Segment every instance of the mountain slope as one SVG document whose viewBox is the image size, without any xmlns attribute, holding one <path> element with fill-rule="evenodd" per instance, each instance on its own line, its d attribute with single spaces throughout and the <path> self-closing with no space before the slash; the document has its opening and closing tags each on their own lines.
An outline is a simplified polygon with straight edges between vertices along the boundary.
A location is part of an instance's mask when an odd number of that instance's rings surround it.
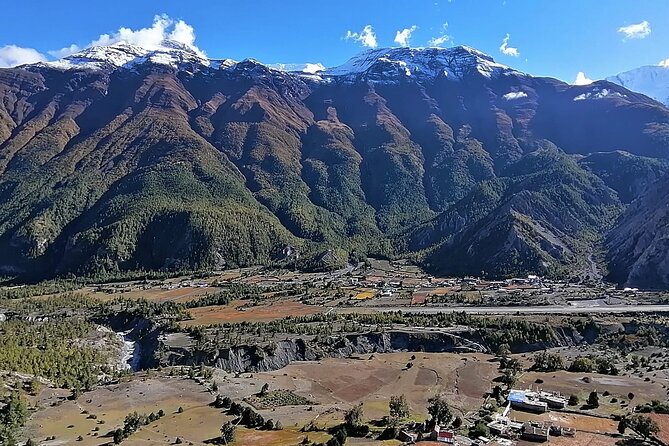
<svg viewBox="0 0 669 446">
<path fill-rule="evenodd" d="M 548 146 L 527 155 L 504 172 L 505 176 L 492 182 L 483 183 L 468 196 L 440 215 L 430 229 L 432 233 L 426 232 L 427 227 L 419 228 L 412 236 L 413 248 L 428 248 L 426 260 L 434 268 L 465 274 L 473 272 L 477 268 L 482 272 L 495 276 L 504 276 L 519 271 L 533 271 L 545 274 L 562 274 L 579 269 L 598 233 L 605 231 L 622 207 L 615 192 L 604 185 L 601 179 L 579 167 L 573 159 Z"/>
<path fill-rule="evenodd" d="M 445 49 L 388 49 L 369 51 L 336 68 L 313 73 L 276 71 L 255 61 L 211 61 L 186 46 L 166 42 L 161 49 L 149 51 L 124 44 L 90 49 L 61 61 L 0 70 L 0 273 L 41 277 L 57 274 L 115 275 L 131 270 L 203 269 L 268 263 L 298 249 L 301 266 L 317 265 L 327 250 L 336 248 L 356 257 L 366 254 L 393 256 L 414 253 L 419 260 L 441 272 L 507 274 L 535 271 L 562 273 L 580 262 L 600 234 L 630 200 L 665 169 L 669 148 L 669 111 L 656 102 L 606 81 L 587 86 L 571 86 L 553 79 L 532 77 L 494 62 L 490 57 L 468 47 Z M 594 152 L 611 153 L 620 150 L 630 153 L 629 173 L 612 172 Z M 635 187 L 623 190 L 621 186 L 630 175 L 643 176 Z"/>
<path fill-rule="evenodd" d="M 606 243 L 609 250 L 608 259 L 611 279 L 628 286 L 665 289 L 669 287 L 669 177 L 666 175 L 651 186 L 648 192 L 635 200 L 621 217 L 607 238 Z"/>
</svg>

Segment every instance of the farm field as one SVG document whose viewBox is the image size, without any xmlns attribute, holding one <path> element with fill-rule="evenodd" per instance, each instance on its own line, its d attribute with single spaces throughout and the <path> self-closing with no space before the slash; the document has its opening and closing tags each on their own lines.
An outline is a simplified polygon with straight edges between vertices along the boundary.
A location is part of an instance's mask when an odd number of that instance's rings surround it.
<svg viewBox="0 0 669 446">
<path fill-rule="evenodd" d="M 299 428 L 313 421 L 320 429 L 340 424 L 344 411 L 356 404 L 363 403 L 366 421 L 379 420 L 388 414 L 389 395 L 406 394 L 413 419 L 422 420 L 426 418 L 427 399 L 439 393 L 443 394 L 456 412 L 464 415 L 480 406 L 491 379 L 496 375 L 496 365 L 489 361 L 490 356 L 477 354 L 419 354 L 414 361 L 409 353 L 388 353 L 357 359 L 342 359 L 330 358 L 317 362 L 294 363 L 276 372 L 234 375 L 216 371 L 213 379 L 218 383 L 218 393 L 240 400 L 256 394 L 265 382 L 270 388 L 286 390 L 312 401 L 314 405 L 278 407 L 257 411 L 264 416 L 280 421 L 285 428 L 279 432 L 239 428 L 237 444 L 261 444 L 274 445 L 297 444 L 306 436 Z M 156 376 L 137 375 L 126 382 L 85 393 L 76 402 L 67 399 L 67 393 L 48 388 L 43 391 L 39 403 L 43 408 L 30 421 L 25 431 L 30 438 L 46 438 L 54 436 L 55 440 L 44 444 L 79 444 L 89 446 L 109 443 L 108 433 L 122 426 L 125 416 L 133 411 L 142 414 L 165 412 L 165 417 L 140 428 L 129 440 L 129 444 L 154 445 L 173 443 L 177 437 L 188 443 L 201 444 L 218 436 L 221 424 L 234 418 L 210 405 L 215 397 L 208 389 L 192 380 L 179 377 L 169 377 L 163 373 Z M 311 441 L 325 441 L 329 436 L 322 432 L 309 432 Z M 349 444 L 372 444 L 363 439 L 357 439 Z M 392 441 L 377 444 L 399 444 Z M 407 369 L 408 362 L 414 365 Z"/>
<path fill-rule="evenodd" d="M 552 446 L 614 446 L 621 440 L 609 436 L 592 433 L 579 432 L 576 437 L 551 437 L 549 444 Z M 520 440 L 517 444 L 517 446 L 536 446 L 537 442 L 532 442 Z"/>
<path fill-rule="evenodd" d="M 185 326 L 194 326 L 245 321 L 254 322 L 264 322 L 279 319 L 290 316 L 302 316 L 322 312 L 319 307 L 306 305 L 292 300 L 281 300 L 265 304 L 251 306 L 247 306 L 248 302 L 238 300 L 226 305 L 219 305 L 196 308 L 188 310 L 193 319 L 181 322 Z"/>
<path fill-rule="evenodd" d="M 62 392 L 52 396 L 53 390 L 48 388 L 43 391 L 40 403 L 44 408 L 32 418 L 26 428 L 26 436 L 37 439 L 55 436 L 55 441 L 49 444 L 80 444 L 84 446 L 106 444 L 111 440 L 104 436 L 111 431 L 122 426 L 126 415 L 135 411 L 141 414 L 157 413 L 163 409 L 165 417 L 145 427 L 148 432 L 154 432 L 154 442 L 159 434 L 164 445 L 166 434 L 172 443 L 177 435 L 190 438 L 200 443 L 218 434 L 225 417 L 221 411 L 208 406 L 214 398 L 205 388 L 190 380 L 174 377 L 160 377 L 150 378 L 138 376 L 126 382 L 98 389 L 84 394 L 75 401 L 63 399 Z M 179 425 L 178 432 L 168 428 Z M 183 413 L 178 413 L 179 406 L 183 409 Z M 76 441 L 81 436 L 82 440 Z"/>
<path fill-rule="evenodd" d="M 626 404 L 621 406 L 620 401 L 629 402 L 628 394 L 633 393 L 635 398 L 629 403 L 633 405 L 645 404 L 661 395 L 666 395 L 666 381 L 660 380 L 655 382 L 632 376 L 614 376 L 591 373 L 576 373 L 564 371 L 554 372 L 528 372 L 522 375 L 518 385 L 520 388 L 539 387 L 568 396 L 575 394 L 584 402 L 590 392 L 597 391 L 600 395 L 600 412 L 607 413 L 626 412 L 623 408 L 629 406 Z M 611 398 L 617 398 L 618 402 L 614 404 L 610 402 Z M 609 397 L 602 396 L 602 392 L 609 392 Z M 541 380 L 543 384 L 537 384 L 537 380 Z"/>
<path fill-rule="evenodd" d="M 114 293 L 109 293 L 95 290 L 91 288 L 85 288 L 81 291 L 89 293 L 93 297 L 97 298 L 103 301 L 109 300 L 120 297 L 131 299 L 144 299 L 154 302 L 174 302 L 183 303 L 197 299 L 207 294 L 215 293 L 221 289 L 216 287 L 178 287 L 171 289 L 167 289 L 156 287 L 145 289 L 134 287 L 126 290 L 122 289 Z"/>
<path fill-rule="evenodd" d="M 294 363 L 275 372 L 253 374 L 255 380 L 268 382 L 271 388 L 289 389 L 300 395 L 320 403 L 321 407 L 314 407 L 315 414 L 327 412 L 334 406 L 344 410 L 362 401 L 366 418 L 370 420 L 379 419 L 388 414 L 388 404 L 390 396 L 404 394 L 408 401 L 413 419 L 425 420 L 428 399 L 441 392 L 457 413 L 463 414 L 475 409 L 480 405 L 492 379 L 497 375 L 497 365 L 489 361 L 489 355 L 465 354 L 388 353 L 368 355 L 359 359 L 342 359 L 330 358 L 315 362 Z M 285 425 L 306 420 L 302 414 L 294 418 L 285 420 Z M 343 414 L 337 414 L 336 419 L 339 423 Z M 407 363 L 413 363 L 412 367 L 407 369 Z"/>
</svg>

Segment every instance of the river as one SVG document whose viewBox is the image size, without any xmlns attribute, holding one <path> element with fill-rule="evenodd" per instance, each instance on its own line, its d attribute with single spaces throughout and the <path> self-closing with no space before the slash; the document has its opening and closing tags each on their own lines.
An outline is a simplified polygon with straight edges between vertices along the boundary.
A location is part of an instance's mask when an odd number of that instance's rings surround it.
<svg viewBox="0 0 669 446">
<path fill-rule="evenodd" d="M 123 332 L 115 332 L 119 339 L 123 342 L 123 346 L 121 350 L 121 357 L 119 363 L 123 368 L 137 371 L 140 369 L 141 359 L 141 345 L 130 338 L 130 330 Z"/>
</svg>

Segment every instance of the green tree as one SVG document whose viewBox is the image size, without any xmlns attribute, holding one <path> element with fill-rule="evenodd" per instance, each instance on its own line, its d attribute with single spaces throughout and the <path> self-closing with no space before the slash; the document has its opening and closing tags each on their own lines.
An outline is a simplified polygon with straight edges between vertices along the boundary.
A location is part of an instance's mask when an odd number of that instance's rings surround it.
<svg viewBox="0 0 669 446">
<path fill-rule="evenodd" d="M 488 437 L 490 434 L 490 429 L 489 429 L 484 421 L 478 421 L 474 427 L 470 430 L 470 438 Z"/>
<path fill-rule="evenodd" d="M 440 396 L 441 395 L 436 395 L 428 400 L 428 412 L 431 416 L 434 423 L 439 424 L 444 424 L 449 422 L 452 417 L 452 413 L 445 399 Z"/>
<path fill-rule="evenodd" d="M 337 445 L 341 446 L 345 445 L 348 436 L 347 432 L 345 428 L 340 426 L 333 434 L 332 438 L 327 442 L 327 446 L 337 446 Z"/>
<path fill-rule="evenodd" d="M 595 408 L 599 407 L 599 397 L 597 392 L 596 391 L 592 391 L 589 395 L 587 401 L 588 406 Z"/>
<path fill-rule="evenodd" d="M 28 411 L 27 404 L 22 394 L 17 391 L 13 391 L 6 402 L 6 406 L 0 410 L 0 425 L 7 426 L 12 429 L 20 427 L 24 424 L 28 416 Z"/>
<path fill-rule="evenodd" d="M 269 384 L 267 383 L 265 383 L 262 387 L 259 395 L 261 396 L 265 396 L 269 390 Z"/>
<path fill-rule="evenodd" d="M 499 368 L 503 370 L 509 370 L 514 373 L 521 372 L 522 368 L 521 362 L 514 358 L 505 357 L 500 358 L 500 364 Z"/>
<path fill-rule="evenodd" d="M 350 427 L 354 427 L 358 426 L 362 424 L 363 414 L 363 408 L 362 403 L 355 406 L 345 413 L 345 424 Z"/>
<path fill-rule="evenodd" d="M 36 379 L 32 379 L 29 384 L 28 388 L 28 392 L 32 395 L 37 395 L 41 389 L 41 383 Z"/>
<path fill-rule="evenodd" d="M 508 343 L 504 343 L 499 345 L 496 352 L 496 356 L 499 357 L 508 357 L 511 353 L 510 347 Z"/>
<path fill-rule="evenodd" d="M 405 396 L 403 394 L 398 396 L 391 396 L 389 404 L 389 411 L 391 420 L 395 420 L 399 421 L 409 417 L 409 407 Z"/>
<path fill-rule="evenodd" d="M 230 422 L 225 422 L 227 423 L 223 424 L 220 430 L 221 434 L 220 438 L 222 442 L 226 445 L 233 442 L 235 438 L 236 426 Z"/>
<path fill-rule="evenodd" d="M 541 371 L 554 371 L 564 369 L 565 367 L 563 358 L 559 355 L 555 353 L 551 353 L 544 351 L 538 353 L 534 355 L 534 364 L 533 369 Z"/>
<path fill-rule="evenodd" d="M 627 422 L 627 426 L 639 434 L 645 439 L 656 435 L 659 431 L 659 427 L 657 423 L 649 417 L 639 414 L 634 414 L 628 418 Z"/>
<path fill-rule="evenodd" d="M 578 356 L 580 357 L 575 358 L 573 362 L 569 365 L 569 371 L 574 372 L 591 372 L 596 369 L 597 365 L 594 360 L 590 358 L 582 356 Z"/>
<path fill-rule="evenodd" d="M 627 418 L 625 417 L 621 417 L 617 426 L 617 430 L 621 435 L 625 433 L 627 426 Z"/>
</svg>

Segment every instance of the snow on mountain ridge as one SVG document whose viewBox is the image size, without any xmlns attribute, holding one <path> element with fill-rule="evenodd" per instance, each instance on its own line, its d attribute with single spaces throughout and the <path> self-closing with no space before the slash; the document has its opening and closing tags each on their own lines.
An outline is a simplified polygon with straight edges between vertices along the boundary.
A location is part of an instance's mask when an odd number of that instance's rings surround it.
<svg viewBox="0 0 669 446">
<path fill-rule="evenodd" d="M 281 71 L 309 78 L 315 81 L 325 81 L 337 77 L 352 78 L 363 77 L 368 80 L 379 82 L 395 82 L 398 76 L 421 78 L 434 78 L 444 76 L 454 80 L 461 79 L 465 74 L 476 73 L 489 78 L 504 71 L 516 72 L 510 68 L 494 61 L 492 57 L 470 47 L 460 46 L 449 48 L 385 48 L 366 51 L 352 58 L 342 65 L 327 69 L 321 64 L 314 63 L 302 64 L 279 64 L 265 65 L 252 59 L 247 59 L 243 62 L 261 65 L 270 70 Z M 124 42 L 115 43 L 110 45 L 91 47 L 56 61 L 42 62 L 33 65 L 65 70 L 74 69 L 133 68 L 146 62 L 188 70 L 200 66 L 216 69 L 233 67 L 241 63 L 230 59 L 218 60 L 207 58 L 202 52 L 184 43 L 166 40 L 156 47 L 146 48 Z"/>
<path fill-rule="evenodd" d="M 121 68 L 131 68 L 142 63 L 149 62 L 161 65 L 168 65 L 177 68 L 184 64 L 192 64 L 215 68 L 233 65 L 235 62 L 228 59 L 222 60 L 216 60 L 207 58 L 197 49 L 180 42 L 165 40 L 157 47 L 149 49 L 124 42 L 120 42 L 109 45 L 91 47 L 74 54 L 55 61 L 41 62 L 34 65 L 45 66 L 60 69 L 100 69 L 106 66 Z"/>
<path fill-rule="evenodd" d="M 337 76 L 367 76 L 371 80 L 380 79 L 389 75 L 398 73 L 408 76 L 429 77 L 445 76 L 454 79 L 460 79 L 466 74 L 474 72 L 489 78 L 496 74 L 506 70 L 514 71 L 510 68 L 498 63 L 490 56 L 475 49 L 463 46 L 448 48 L 392 48 L 372 49 L 355 56 L 344 64 L 327 70 L 324 75 Z"/>
<path fill-rule="evenodd" d="M 656 66 L 644 66 L 606 78 L 607 81 L 620 85 L 628 89 L 648 96 L 669 107 L 669 66 L 658 65 Z"/>
<path fill-rule="evenodd" d="M 308 74 L 314 74 L 325 71 L 326 67 L 320 63 L 311 63 L 295 64 L 277 63 L 268 65 L 269 69 L 274 69 L 279 71 L 292 72 L 296 72 Z"/>
</svg>

